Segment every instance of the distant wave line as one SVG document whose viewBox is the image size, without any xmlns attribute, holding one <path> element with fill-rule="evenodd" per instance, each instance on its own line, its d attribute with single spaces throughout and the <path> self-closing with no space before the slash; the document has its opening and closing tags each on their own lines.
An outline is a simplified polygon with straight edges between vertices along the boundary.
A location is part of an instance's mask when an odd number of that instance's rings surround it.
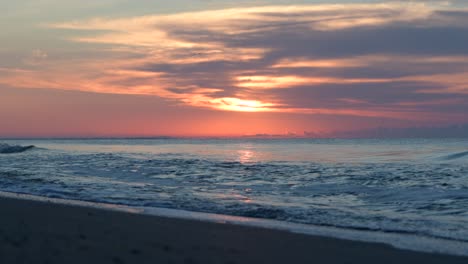
<svg viewBox="0 0 468 264">
<path fill-rule="evenodd" d="M 33 145 L 24 146 L 16 145 L 12 145 L 4 144 L 0 143 L 0 154 L 6 154 L 21 153 L 34 148 L 36 147 Z"/>
<path fill-rule="evenodd" d="M 468 156 L 468 151 L 463 151 L 465 152 L 461 152 L 449 155 L 444 157 L 445 160 L 451 160 L 458 159 L 463 157 Z"/>
</svg>

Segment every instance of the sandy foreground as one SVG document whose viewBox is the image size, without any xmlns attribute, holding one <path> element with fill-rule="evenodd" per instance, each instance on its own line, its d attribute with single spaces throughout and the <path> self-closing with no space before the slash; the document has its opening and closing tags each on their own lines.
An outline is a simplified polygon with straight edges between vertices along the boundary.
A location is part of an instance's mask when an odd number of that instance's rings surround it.
<svg viewBox="0 0 468 264">
<path fill-rule="evenodd" d="M 0 264 L 15 263 L 112 263 L 116 264 L 127 263 L 260 263 L 415 263 L 436 263 L 468 263 L 468 258 L 416 252 L 397 249 L 385 245 L 298 234 L 282 231 L 218 223 L 214 223 L 137 214 L 79 206 L 67 205 L 28 200 L 1 197 L 0 202 Z"/>
</svg>

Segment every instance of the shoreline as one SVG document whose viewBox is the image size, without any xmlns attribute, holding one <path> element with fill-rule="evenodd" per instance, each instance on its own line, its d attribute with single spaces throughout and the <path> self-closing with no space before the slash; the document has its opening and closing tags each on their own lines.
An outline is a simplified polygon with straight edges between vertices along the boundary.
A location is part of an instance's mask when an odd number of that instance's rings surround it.
<svg viewBox="0 0 468 264">
<path fill-rule="evenodd" d="M 269 226 L 259 226 L 259 222 L 263 223 L 270 222 L 273 226 L 277 221 L 268 221 L 239 217 L 221 216 L 208 221 L 201 216 L 213 217 L 213 214 L 185 212 L 189 215 L 179 215 L 185 211 L 166 209 L 156 209 L 152 212 L 148 209 L 45 198 L 13 193 L 0 193 L 0 206 L 2 213 L 0 220 L 0 263 L 154 263 L 216 263 L 284 263 L 288 261 L 295 263 L 373 263 L 377 262 L 384 263 L 467 263 L 468 257 L 429 253 L 400 249 L 381 243 L 363 242 L 318 235 L 301 233 L 287 227 L 303 225 L 284 225 L 283 230 Z"/>
<path fill-rule="evenodd" d="M 389 246 L 404 250 L 409 250 L 418 252 L 442 254 L 468 257 L 468 243 L 464 241 L 423 236 L 413 234 L 367 230 L 363 230 L 339 227 L 295 223 L 271 219 L 246 217 L 212 213 L 190 211 L 178 209 L 151 207 L 135 207 L 124 205 L 58 198 L 52 198 L 28 194 L 0 191 L 0 198 L 10 198 L 43 202 L 75 207 L 94 208 L 100 210 L 107 210 L 126 213 L 159 217 L 212 223 L 216 223 L 282 231 L 293 233 L 353 241 L 385 244 Z"/>
</svg>

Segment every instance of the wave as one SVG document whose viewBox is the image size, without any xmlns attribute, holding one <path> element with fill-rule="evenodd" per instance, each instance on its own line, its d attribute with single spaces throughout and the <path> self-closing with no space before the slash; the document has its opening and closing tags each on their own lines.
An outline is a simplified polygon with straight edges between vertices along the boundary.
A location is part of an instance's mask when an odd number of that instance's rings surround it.
<svg viewBox="0 0 468 264">
<path fill-rule="evenodd" d="M 33 145 L 26 146 L 14 145 L 5 144 L 0 143 L 0 154 L 8 154 L 25 152 L 26 151 L 35 148 L 35 146 Z"/>
<path fill-rule="evenodd" d="M 452 160 L 462 158 L 466 156 L 468 156 L 468 151 L 464 151 L 466 152 L 461 152 L 453 154 L 448 155 L 443 158 L 446 160 Z"/>
</svg>

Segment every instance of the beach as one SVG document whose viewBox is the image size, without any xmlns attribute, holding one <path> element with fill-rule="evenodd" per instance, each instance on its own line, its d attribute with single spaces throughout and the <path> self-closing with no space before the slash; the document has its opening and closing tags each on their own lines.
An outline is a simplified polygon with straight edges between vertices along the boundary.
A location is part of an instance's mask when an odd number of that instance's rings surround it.
<svg viewBox="0 0 468 264">
<path fill-rule="evenodd" d="M 464 257 L 425 253 L 398 249 L 383 244 L 369 243 L 292 233 L 285 231 L 220 223 L 214 223 L 185 219 L 180 219 L 111 210 L 10 197 L 1 197 L 0 202 L 1 213 L 0 224 L 0 263 L 176 263 L 401 263 L 468 263 L 468 258 Z"/>
<path fill-rule="evenodd" d="M 468 0 L 318 0 L 214 1 L 206 0 L 144 1 L 114 0 L 96 1 L 60 0 L 25 1 L 1 0 L 0 47 L 0 264 L 137 264 L 152 263 L 247 264 L 251 263 L 398 264 L 414 263 L 435 264 L 468 263 Z"/>
</svg>

